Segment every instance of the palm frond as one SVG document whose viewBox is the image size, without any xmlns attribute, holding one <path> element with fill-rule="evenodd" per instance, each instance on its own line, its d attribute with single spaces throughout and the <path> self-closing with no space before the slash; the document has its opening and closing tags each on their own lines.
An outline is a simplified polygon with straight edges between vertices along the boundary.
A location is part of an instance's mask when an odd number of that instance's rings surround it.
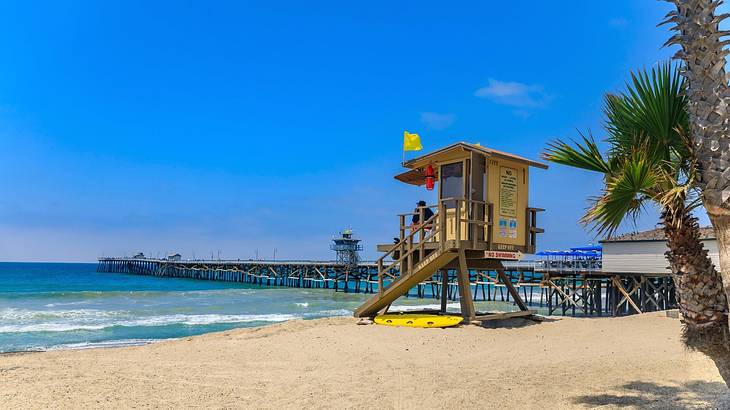
<svg viewBox="0 0 730 410">
<path fill-rule="evenodd" d="M 631 74 L 631 82 L 627 84 L 625 92 L 618 94 L 609 94 L 604 99 L 604 127 L 608 134 L 607 141 L 611 147 L 611 151 L 622 156 L 640 139 L 647 139 L 650 143 L 645 154 L 658 159 L 669 160 L 673 152 L 679 151 L 680 157 L 686 157 L 687 153 L 682 136 L 689 128 L 689 118 L 686 110 L 687 100 L 683 92 L 685 85 L 684 80 L 677 69 L 669 61 L 649 70 L 642 70 Z"/>
<path fill-rule="evenodd" d="M 635 220 L 644 209 L 646 202 L 654 199 L 656 194 L 655 189 L 659 176 L 653 163 L 639 154 L 626 159 L 621 165 L 621 169 L 617 171 L 613 177 L 607 181 L 606 186 L 601 196 L 596 199 L 580 221 L 589 226 L 599 235 L 612 235 L 626 219 Z"/>
<path fill-rule="evenodd" d="M 695 174 L 696 166 L 692 159 L 692 147 L 688 140 L 689 124 L 684 80 L 677 67 L 668 62 L 646 70 L 631 73 L 631 79 L 626 85 L 626 91 L 605 95 L 603 107 L 606 150 L 602 152 L 593 138 L 579 133 L 582 141 L 569 143 L 559 140 L 550 143 L 542 156 L 548 161 L 603 173 L 605 185 L 600 196 L 591 199 L 591 205 L 581 220 L 599 235 L 613 233 L 625 220 L 635 220 L 650 201 L 668 210 L 694 205 L 696 201 Z"/>
<path fill-rule="evenodd" d="M 577 142 L 571 139 L 572 145 L 559 139 L 549 143 L 542 156 L 545 160 L 556 163 L 582 169 L 603 173 L 610 173 L 610 165 L 603 157 L 597 144 L 591 135 L 586 135 L 579 133 L 583 142 Z"/>
<path fill-rule="evenodd" d="M 697 176 L 697 164 L 690 138 L 682 132 L 681 136 L 685 146 L 684 150 L 687 154 L 683 156 L 678 152 L 676 154 L 680 160 L 668 161 L 669 165 L 660 169 L 659 172 L 663 189 L 657 195 L 655 199 L 666 211 L 677 214 L 686 210 L 691 210 L 695 209 L 701 205 L 701 196 L 698 191 L 696 178 Z"/>
</svg>

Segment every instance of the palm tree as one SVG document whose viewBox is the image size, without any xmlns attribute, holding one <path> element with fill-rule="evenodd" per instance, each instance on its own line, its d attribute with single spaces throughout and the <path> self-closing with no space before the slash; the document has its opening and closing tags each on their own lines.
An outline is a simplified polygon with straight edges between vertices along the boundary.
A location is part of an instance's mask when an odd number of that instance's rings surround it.
<svg viewBox="0 0 730 410">
<path fill-rule="evenodd" d="M 716 10 L 722 0 L 667 0 L 675 4 L 676 10 L 670 12 L 661 24 L 672 24 L 672 30 L 677 33 L 664 45 L 678 45 L 682 48 L 674 57 L 683 61 L 682 73 L 687 81 L 687 92 L 690 132 L 698 165 L 697 186 L 701 189 L 703 203 L 714 228 L 719 245 L 721 270 L 725 289 L 730 299 L 730 132 L 728 121 L 730 117 L 730 90 L 726 76 L 725 59 L 730 53 L 725 47 L 730 41 L 724 39 L 730 32 L 719 30 L 719 23 L 730 15 L 717 15 Z"/>
<path fill-rule="evenodd" d="M 543 157 L 552 162 L 602 173 L 605 185 L 600 195 L 593 200 L 581 222 L 591 226 L 600 235 L 612 235 L 625 220 L 637 217 L 649 203 L 657 204 L 661 209 L 661 221 L 667 239 L 668 249 L 666 253 L 679 298 L 679 306 L 684 318 L 687 334 L 691 336 L 709 334 L 725 327 L 724 312 L 728 306 L 721 279 L 700 240 L 698 222 L 691 212 L 701 203 L 695 187 L 695 166 L 690 144 L 684 131 L 688 129 L 687 99 L 683 94 L 684 80 L 668 62 L 650 70 L 631 74 L 632 80 L 625 93 L 606 95 L 604 99 L 604 126 L 608 148 L 604 155 L 591 135 L 581 135 L 581 141 L 570 144 L 559 140 L 550 143 Z"/>
<path fill-rule="evenodd" d="M 730 89 L 725 68 L 726 58 L 730 53 L 726 48 L 730 41 L 725 39 L 730 33 L 719 29 L 719 24 L 730 15 L 716 13 L 717 8 L 722 4 L 722 0 L 668 0 L 676 6 L 675 10 L 669 13 L 661 24 L 671 24 L 675 34 L 664 45 L 679 45 L 680 49 L 674 57 L 683 61 L 682 73 L 687 81 L 687 101 L 689 117 L 689 127 L 698 173 L 696 183 L 701 192 L 701 198 L 715 231 L 719 246 L 720 264 L 726 296 L 730 300 L 730 128 Z M 730 387 L 730 354 L 721 347 L 708 343 L 696 343 L 695 347 L 713 358 L 726 382 Z"/>
</svg>

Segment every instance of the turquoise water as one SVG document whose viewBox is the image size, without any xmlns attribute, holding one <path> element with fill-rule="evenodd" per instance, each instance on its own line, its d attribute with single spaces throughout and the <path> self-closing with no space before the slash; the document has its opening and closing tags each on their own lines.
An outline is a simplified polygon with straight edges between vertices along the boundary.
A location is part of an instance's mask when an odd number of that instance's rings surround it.
<svg viewBox="0 0 730 410">
<path fill-rule="evenodd" d="M 180 337 L 241 327 L 259 326 L 299 318 L 305 319 L 349 314 L 364 299 L 365 295 L 336 293 L 331 290 L 264 288 L 241 284 L 163 278 L 95 272 L 96 264 L 0 263 L 0 352 L 138 344 L 154 340 Z"/>
<path fill-rule="evenodd" d="M 323 289 L 269 288 L 252 285 L 95 272 L 96 264 L 10 263 L 0 263 L 0 352 L 98 347 L 142 344 L 157 340 L 181 337 L 236 328 L 260 326 L 295 319 L 308 319 L 351 314 L 369 295 L 344 293 Z M 397 304 L 405 308 L 438 303 L 432 299 L 401 298 Z M 512 304 L 490 303 L 503 311 L 513 309 Z M 458 304 L 449 305 L 458 308 Z"/>
</svg>

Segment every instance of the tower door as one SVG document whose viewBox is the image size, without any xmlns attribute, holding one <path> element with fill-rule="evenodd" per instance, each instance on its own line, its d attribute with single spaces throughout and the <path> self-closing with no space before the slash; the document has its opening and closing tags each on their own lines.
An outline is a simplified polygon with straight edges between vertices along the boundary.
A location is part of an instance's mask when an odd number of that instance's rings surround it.
<svg viewBox="0 0 730 410">
<path fill-rule="evenodd" d="M 468 219 L 473 221 L 486 222 L 486 157 L 480 153 L 472 152 L 470 160 L 469 195 L 469 199 L 476 201 L 468 204 Z M 470 225 L 469 239 L 475 240 L 477 243 L 485 240 L 485 225 L 480 225 L 476 223 Z"/>
<path fill-rule="evenodd" d="M 467 210 L 463 201 L 455 201 L 458 199 L 465 199 L 466 180 L 464 175 L 467 161 L 462 161 L 441 165 L 439 171 L 440 185 L 440 199 L 444 206 L 444 210 L 446 214 L 446 240 L 456 240 L 456 227 L 457 203 L 460 209 L 460 219 L 464 220 L 468 219 L 466 214 Z M 461 231 L 461 239 L 468 239 L 468 234 L 466 227 L 466 223 L 462 222 Z"/>
</svg>

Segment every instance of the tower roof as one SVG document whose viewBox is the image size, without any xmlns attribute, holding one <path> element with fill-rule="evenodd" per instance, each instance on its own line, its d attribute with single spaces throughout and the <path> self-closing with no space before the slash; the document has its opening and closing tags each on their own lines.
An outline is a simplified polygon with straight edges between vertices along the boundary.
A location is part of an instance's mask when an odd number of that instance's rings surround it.
<svg viewBox="0 0 730 410">
<path fill-rule="evenodd" d="M 528 159 L 520 156 L 503 152 L 479 145 L 463 142 L 459 142 L 448 146 L 405 162 L 403 166 L 411 170 L 395 176 L 396 179 L 407 184 L 418 185 L 425 185 L 425 176 L 422 168 L 429 164 L 437 164 L 440 162 L 447 162 L 463 158 L 467 153 L 476 152 L 484 155 L 488 158 L 493 157 L 506 159 L 517 162 L 526 164 L 530 166 L 545 169 L 549 168 L 546 164 Z"/>
</svg>

